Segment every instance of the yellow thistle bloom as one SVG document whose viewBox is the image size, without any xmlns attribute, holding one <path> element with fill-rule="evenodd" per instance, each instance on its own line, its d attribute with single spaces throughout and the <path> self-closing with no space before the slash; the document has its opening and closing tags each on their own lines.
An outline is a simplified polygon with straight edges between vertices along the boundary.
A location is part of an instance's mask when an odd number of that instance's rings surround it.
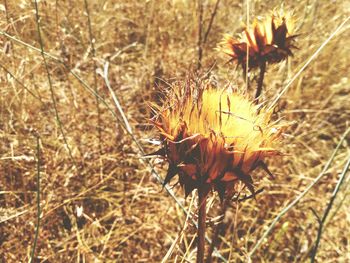
<svg viewBox="0 0 350 263">
<path fill-rule="evenodd" d="M 247 52 L 248 50 L 249 69 L 258 67 L 263 63 L 274 63 L 279 62 L 293 55 L 291 49 L 296 47 L 293 44 L 296 35 L 292 35 L 294 27 L 294 22 L 290 14 L 277 13 L 269 15 L 259 22 L 256 18 L 250 29 L 246 28 L 242 34 L 242 38 L 236 39 L 229 35 L 225 35 L 222 41 L 219 45 L 218 50 L 219 50 L 230 56 L 232 61 L 236 61 L 243 66 L 244 70 L 246 68 Z"/>
<path fill-rule="evenodd" d="M 270 123 L 272 111 L 269 111 L 265 108 L 260 108 L 243 95 L 238 93 L 215 89 L 207 82 L 199 84 L 191 79 L 184 85 L 175 86 L 171 92 L 163 108 L 157 109 L 158 114 L 152 121 L 159 131 L 163 147 L 152 155 L 162 155 L 169 163 L 169 168 L 164 184 L 168 183 L 175 175 L 179 174 L 179 182 L 185 189 L 186 196 L 194 189 L 204 185 L 207 190 L 213 189 L 217 191 L 222 199 L 225 193 L 229 195 L 233 194 L 238 181 L 243 182 L 254 195 L 254 189 L 251 174 L 257 167 L 261 167 L 271 175 L 264 162 L 265 157 L 277 155 L 279 151 L 274 148 L 276 140 L 280 137 L 282 126 Z"/>
</svg>

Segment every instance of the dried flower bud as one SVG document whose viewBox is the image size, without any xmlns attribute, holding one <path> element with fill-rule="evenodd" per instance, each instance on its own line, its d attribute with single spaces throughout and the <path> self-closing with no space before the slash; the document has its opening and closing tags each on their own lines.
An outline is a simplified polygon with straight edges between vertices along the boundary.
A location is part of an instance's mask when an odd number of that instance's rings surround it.
<svg viewBox="0 0 350 263">
<path fill-rule="evenodd" d="M 277 63 L 293 55 L 291 49 L 296 48 L 293 44 L 296 35 L 292 35 L 294 27 L 294 22 L 290 14 L 280 14 L 274 13 L 259 21 L 255 19 L 250 29 L 246 28 L 242 34 L 241 38 L 237 39 L 229 35 L 225 35 L 222 41 L 219 45 L 218 50 L 221 51 L 230 56 L 232 61 L 235 61 L 245 69 L 247 65 L 247 57 L 249 61 L 249 65 L 248 69 L 253 69 L 266 62 L 271 63 Z M 247 56 L 247 51 L 249 52 Z"/>
<path fill-rule="evenodd" d="M 240 181 L 244 183 L 250 191 L 254 194 L 253 180 L 250 174 L 258 167 L 261 167 L 271 175 L 264 161 L 265 157 L 277 155 L 279 151 L 274 148 L 276 140 L 280 137 L 282 126 L 270 122 L 272 111 L 257 106 L 244 95 L 226 90 L 219 90 L 212 87 L 208 82 L 189 80 L 185 83 L 181 83 L 173 87 L 163 107 L 155 109 L 159 114 L 151 121 L 159 131 L 162 143 L 162 148 L 153 154 L 162 156 L 170 163 L 164 184 L 168 183 L 175 175 L 179 175 L 179 183 L 184 187 L 186 196 L 194 189 L 201 187 L 218 191 L 221 200 L 225 194 L 230 195 L 235 194 L 237 183 Z"/>
</svg>

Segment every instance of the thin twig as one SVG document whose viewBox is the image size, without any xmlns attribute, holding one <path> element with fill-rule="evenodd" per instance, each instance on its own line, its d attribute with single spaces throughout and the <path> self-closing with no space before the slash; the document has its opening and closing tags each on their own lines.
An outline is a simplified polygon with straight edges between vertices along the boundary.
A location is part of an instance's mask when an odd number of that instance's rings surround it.
<svg viewBox="0 0 350 263">
<path fill-rule="evenodd" d="M 203 44 L 205 44 L 207 40 L 213 24 L 215 16 L 216 16 L 218 8 L 220 1 L 221 0 L 217 0 L 212 13 L 211 12 L 211 17 L 209 22 L 208 27 L 205 33 L 203 40 Z"/>
<path fill-rule="evenodd" d="M 147 20 L 147 25 L 145 35 L 145 41 L 144 58 L 147 59 L 148 52 L 149 48 L 149 41 L 152 24 L 154 17 L 154 13 L 156 0 L 152 0 L 151 3 L 150 13 L 148 16 Z M 148 1 L 145 1 L 145 6 L 146 4 L 145 10 L 147 7 Z"/>
<path fill-rule="evenodd" d="M 235 201 L 241 202 L 254 198 L 259 194 L 264 191 L 264 188 L 262 188 L 258 190 L 254 192 L 254 193 L 247 196 L 246 195 L 241 198 L 239 198 L 239 196 L 231 201 L 237 202 Z"/>
<path fill-rule="evenodd" d="M 315 217 L 318 223 L 320 224 L 321 222 L 321 220 L 319 216 L 314 208 L 311 207 L 309 208 Z"/>
<path fill-rule="evenodd" d="M 39 232 L 40 226 L 41 211 L 40 206 L 40 138 L 37 134 L 36 136 L 37 144 L 37 179 L 37 220 L 35 234 L 32 251 L 31 254 L 30 263 L 32 263 L 34 259 L 36 247 L 38 239 Z"/>
<path fill-rule="evenodd" d="M 10 24 L 10 20 L 8 12 L 8 5 L 7 0 L 4 0 L 5 10 L 6 16 L 7 24 Z"/>
<path fill-rule="evenodd" d="M 34 1 L 37 29 L 38 33 L 40 48 L 40 53 L 41 53 L 48 79 L 50 92 L 52 101 L 55 113 L 56 120 L 63 138 L 63 139 L 68 151 L 68 153 L 75 167 L 77 167 L 77 165 L 74 158 L 73 157 L 72 152 L 67 140 L 65 133 L 63 129 L 63 125 L 59 116 L 56 100 L 52 84 L 51 76 L 50 73 L 44 52 L 43 40 L 42 39 L 40 25 L 40 19 L 38 7 L 37 0 Z"/>
<path fill-rule="evenodd" d="M 55 56 L 29 44 L 10 35 L 3 31 L 0 31 L 0 35 L 2 35 L 10 39 L 15 42 L 20 44 L 35 51 L 45 55 L 47 57 L 63 65 L 68 72 L 76 79 L 77 79 L 80 84 L 93 95 L 97 97 L 101 102 L 109 111 L 112 115 L 125 130 L 126 128 L 123 122 L 120 118 L 109 105 L 99 93 L 95 92 L 96 91 L 92 88 L 76 73 L 62 60 Z"/>
<path fill-rule="evenodd" d="M 202 65 L 202 56 L 203 52 L 202 45 L 202 40 L 203 22 L 203 5 L 202 0 L 198 0 L 198 38 L 197 42 L 198 56 L 197 66 L 197 70 L 200 70 Z"/>
<path fill-rule="evenodd" d="M 349 15 L 332 33 L 321 45 L 316 51 L 305 63 L 300 69 L 287 84 L 283 89 L 277 96 L 273 102 L 271 104 L 268 109 L 269 110 L 273 108 L 282 96 L 288 89 L 292 84 L 306 68 L 318 55 L 322 50 L 336 35 L 342 28 L 350 19 Z"/>
<path fill-rule="evenodd" d="M 93 75 L 94 79 L 94 90 L 97 94 L 98 91 L 97 86 L 97 67 L 96 58 L 95 41 L 92 30 L 92 27 L 88 2 L 87 0 L 84 0 L 84 4 L 86 13 L 87 14 L 89 37 L 91 49 L 93 65 L 93 69 L 94 73 Z M 102 144 L 101 146 L 102 140 L 101 119 L 101 111 L 99 105 L 99 101 L 98 97 L 95 96 L 96 100 L 96 104 L 97 118 L 98 118 L 97 123 L 97 127 L 99 146 L 99 152 L 101 156 L 102 150 Z M 102 165 L 101 168 L 102 170 Z"/>
<path fill-rule="evenodd" d="M 315 262 L 315 260 L 317 252 L 323 231 L 324 225 L 330 211 L 339 192 L 340 187 L 344 181 L 346 175 L 349 169 L 350 165 L 350 157 L 349 157 L 340 176 L 336 186 L 334 190 L 330 199 L 329 203 L 326 208 L 321 221 L 319 225 L 316 242 L 313 251 L 311 255 L 311 263 Z"/>
<path fill-rule="evenodd" d="M 330 219 L 326 222 L 325 226 L 327 226 L 329 221 L 331 221 L 335 216 L 338 212 L 344 203 L 347 199 L 348 195 L 350 194 L 349 189 L 350 184 L 350 180 L 348 180 L 345 185 L 344 188 L 344 193 L 345 193 L 341 200 L 340 200 L 338 204 L 334 210 L 331 216 L 330 215 Z"/>
<path fill-rule="evenodd" d="M 243 74 L 245 79 L 246 85 L 246 92 L 248 92 L 249 86 L 249 51 L 249 45 L 246 45 L 246 64 L 244 68 L 243 66 Z M 249 3 L 250 0 L 246 0 L 246 27 L 248 30 L 250 21 L 249 18 L 250 18 L 249 15 L 250 12 Z"/>
<path fill-rule="evenodd" d="M 335 157 L 343 142 L 349 133 L 350 132 L 350 128 L 344 132 L 344 133 L 338 144 L 330 157 L 327 162 L 320 174 L 314 179 L 312 183 L 308 185 L 304 191 L 288 205 L 284 208 L 282 210 L 275 218 L 249 253 L 248 256 L 250 259 L 252 256 L 262 244 L 270 233 L 279 220 L 290 210 L 309 192 L 311 188 L 317 184 L 323 177 L 328 170 Z"/>
<path fill-rule="evenodd" d="M 12 73 L 5 67 L 1 64 L 0 63 L 0 67 L 8 74 L 21 86 L 31 95 L 38 100 L 44 105 L 45 105 L 41 98 L 35 94 L 26 86 L 18 79 L 17 80 L 16 76 Z"/>
<path fill-rule="evenodd" d="M 40 53 L 53 60 L 63 65 L 66 70 L 76 79 L 77 79 L 80 84 L 93 95 L 97 97 L 101 102 L 109 111 L 112 115 L 125 130 L 126 128 L 123 122 L 118 115 L 116 115 L 114 111 L 103 98 L 100 94 L 95 92 L 94 89 L 89 86 L 87 82 L 86 82 L 65 63 L 64 61 L 57 57 L 40 49 L 29 44 L 10 35 L 3 31 L 0 31 L 0 35 L 2 35 L 12 40 L 13 41 L 33 50 Z"/>
<path fill-rule="evenodd" d="M 58 15 L 59 14 L 58 9 L 58 0 L 55 0 L 55 11 L 56 27 L 56 34 L 58 39 L 60 34 L 59 30 Z"/>
<path fill-rule="evenodd" d="M 120 104 L 118 99 L 110 85 L 109 81 L 108 76 L 109 63 L 107 61 L 104 66 L 104 78 L 106 85 L 110 92 L 114 102 L 120 114 L 125 125 L 126 129 L 129 133 L 133 134 L 133 132 L 126 116 Z"/>
</svg>

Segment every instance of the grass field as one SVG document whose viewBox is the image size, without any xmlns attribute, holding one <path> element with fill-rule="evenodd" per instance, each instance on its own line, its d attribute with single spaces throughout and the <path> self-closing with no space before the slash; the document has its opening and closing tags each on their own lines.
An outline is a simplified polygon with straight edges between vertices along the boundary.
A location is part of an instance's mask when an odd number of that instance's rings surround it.
<svg viewBox="0 0 350 263">
<path fill-rule="evenodd" d="M 226 212 L 218 249 L 213 261 L 223 262 L 218 253 L 229 262 L 249 262 L 249 254 L 252 262 L 309 262 L 319 226 L 317 216 L 322 217 L 342 173 L 346 175 L 324 224 L 316 262 L 350 262 L 350 174 L 346 173 L 350 150 L 350 134 L 344 134 L 350 126 L 350 20 L 350 2 L 306 0 L 290 1 L 220 0 L 215 13 L 216 0 L 191 1 L 187 0 L 132 0 L 38 1 L 37 10 L 34 1 L 18 0 L 5 0 L 0 3 L 0 139 L 0 262 L 52 262 L 195 262 L 196 256 L 196 215 L 197 205 L 195 192 L 185 199 L 181 186 L 170 187 L 171 196 L 151 172 L 153 164 L 158 175 L 164 179 L 167 166 L 157 164 L 157 160 L 141 158 L 156 149 L 148 140 L 157 138 L 157 133 L 148 120 L 152 117 L 150 102 L 161 104 L 163 91 L 176 81 L 183 80 L 197 69 L 199 45 L 202 50 L 201 73 L 210 72 L 217 85 L 223 87 L 229 83 L 243 91 L 246 85 L 240 69 L 228 62 L 228 57 L 215 49 L 225 33 L 236 34 L 242 31 L 244 24 L 281 6 L 294 13 L 297 38 L 294 56 L 283 62 L 269 66 L 265 75 L 263 99 L 268 106 L 284 88 L 289 87 L 278 101 L 275 116 L 290 124 L 280 146 L 285 156 L 268 160 L 269 168 L 276 177 L 271 179 L 258 170 L 254 174 L 255 189 L 264 189 L 256 198 L 230 204 Z M 209 239 L 220 220 L 220 199 L 213 193 L 208 200 L 207 235 Z M 262 242 L 258 242 L 276 217 L 306 189 L 320 175 L 321 179 L 294 205 L 280 218 Z M 251 85 L 249 93 L 254 95 L 256 71 L 249 74 Z M 202 22 L 199 26 L 200 10 L 198 3 L 202 5 Z M 201 30 L 202 36 L 200 45 L 197 38 Z M 180 204 L 188 211 L 187 216 Z"/>
</svg>

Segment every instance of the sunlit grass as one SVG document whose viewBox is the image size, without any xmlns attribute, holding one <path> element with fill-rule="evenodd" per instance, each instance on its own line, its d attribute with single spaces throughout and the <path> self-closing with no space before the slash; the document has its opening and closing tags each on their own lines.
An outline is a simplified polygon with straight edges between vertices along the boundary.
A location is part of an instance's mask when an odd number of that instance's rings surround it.
<svg viewBox="0 0 350 263">
<path fill-rule="evenodd" d="M 58 124 L 39 40 L 33 1 L 7 1 L 0 4 L 1 51 L 0 56 L 0 234 L 0 262 L 28 261 L 33 247 L 37 218 L 37 142 L 35 134 L 40 135 L 40 195 L 41 220 L 35 255 L 42 262 L 110 262 L 185 262 L 195 259 L 195 228 L 193 221 L 197 207 L 191 196 L 184 200 L 182 191 L 177 185 L 173 189 L 178 199 L 191 213 L 187 216 L 154 178 L 146 161 L 141 158 L 140 149 L 128 133 L 102 76 L 105 63 L 109 61 L 109 82 L 137 139 L 147 151 L 153 148 L 143 140 L 157 137 L 147 121 L 152 115 L 147 101 L 161 102 L 160 92 L 177 78 L 182 78 L 197 65 L 197 8 L 194 1 L 88 1 L 91 34 L 84 1 L 38 1 L 43 47 L 57 105 L 57 111 L 64 130 L 65 140 Z M 292 82 L 288 84 L 308 60 L 346 18 L 348 11 L 346 2 L 310 1 L 285 1 L 285 8 L 291 9 L 299 17 L 295 25 L 298 39 L 293 59 L 269 67 L 265 75 L 263 101 L 272 99 L 288 85 L 276 108 L 276 119 L 283 115 L 285 120 L 294 122 L 286 132 L 284 151 L 290 154 L 280 159 L 270 161 L 269 167 L 276 177 L 274 181 L 262 175 L 263 171 L 255 172 L 256 186 L 265 190 L 254 199 L 231 204 L 224 219 L 226 232 L 221 239 L 220 254 L 233 262 L 246 261 L 248 254 L 282 208 L 291 202 L 319 175 L 343 134 L 349 126 L 350 111 L 349 52 L 350 24 L 346 23 L 342 28 Z M 322 180 L 288 213 L 279 221 L 253 256 L 253 262 L 302 262 L 308 260 L 317 235 L 317 220 L 310 208 L 322 215 L 349 154 L 349 138 L 346 138 Z M 236 88 L 245 87 L 241 72 L 235 71 L 235 65 L 225 63 L 227 58 L 214 50 L 224 33 L 235 34 L 242 31 L 247 7 L 240 1 L 227 1 L 221 0 L 210 33 L 203 47 L 202 70 L 212 69 L 210 77 L 224 87 L 229 80 Z M 350 183 L 347 175 L 326 224 L 317 256 L 319 262 L 345 262 L 350 259 L 349 250 L 350 223 L 349 204 Z M 208 201 L 209 212 L 207 226 L 210 236 L 215 224 L 219 222 L 219 199 L 214 197 Z M 250 0 L 250 16 L 264 14 L 281 3 L 273 0 L 267 4 Z M 203 22 L 207 27 L 216 1 L 204 1 Z M 164 177 L 166 168 L 159 166 L 156 171 Z M 249 76 L 251 84 L 255 82 L 253 74 Z M 252 84 L 250 93 L 256 93 Z M 68 145 L 76 165 L 69 154 Z"/>
</svg>

